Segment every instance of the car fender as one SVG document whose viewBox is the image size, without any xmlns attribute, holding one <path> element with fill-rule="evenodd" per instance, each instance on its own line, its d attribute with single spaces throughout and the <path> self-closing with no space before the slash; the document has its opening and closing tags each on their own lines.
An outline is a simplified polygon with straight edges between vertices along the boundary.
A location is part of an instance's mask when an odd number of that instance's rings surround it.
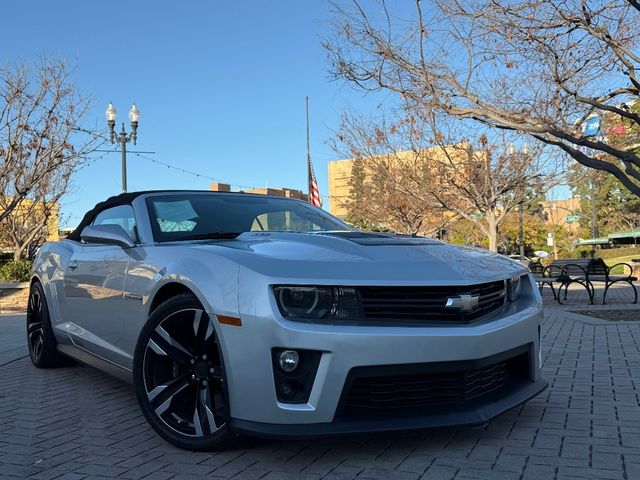
<svg viewBox="0 0 640 480">
<path fill-rule="evenodd" d="M 146 303 L 146 311 L 148 316 L 155 297 L 164 286 L 171 283 L 177 283 L 191 290 L 209 314 L 219 314 L 238 317 L 238 272 L 239 266 L 234 262 L 224 259 L 217 260 L 213 262 L 204 262 L 197 258 L 182 258 L 163 267 L 156 275 L 157 279 L 148 295 Z M 215 263 L 215 271 L 212 267 Z"/>
</svg>

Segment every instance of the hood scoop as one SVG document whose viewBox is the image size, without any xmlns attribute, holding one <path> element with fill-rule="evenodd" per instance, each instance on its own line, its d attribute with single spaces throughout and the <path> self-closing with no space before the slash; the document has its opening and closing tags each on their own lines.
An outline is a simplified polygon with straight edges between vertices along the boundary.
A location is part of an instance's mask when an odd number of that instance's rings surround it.
<svg viewBox="0 0 640 480">
<path fill-rule="evenodd" d="M 315 233 L 312 235 L 327 236 L 339 238 L 357 243 L 364 246 L 390 246 L 394 245 L 401 246 L 440 245 L 442 245 L 442 242 L 424 237 L 416 237 L 393 234 L 377 233 L 369 233 L 353 231 L 346 231 L 342 232 L 321 232 Z"/>
</svg>

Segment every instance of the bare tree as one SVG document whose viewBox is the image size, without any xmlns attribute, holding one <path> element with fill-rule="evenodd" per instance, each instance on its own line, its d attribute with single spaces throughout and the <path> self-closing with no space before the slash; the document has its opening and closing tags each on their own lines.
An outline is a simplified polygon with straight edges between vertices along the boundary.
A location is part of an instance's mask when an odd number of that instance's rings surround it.
<svg viewBox="0 0 640 480">
<path fill-rule="evenodd" d="M 452 215 L 446 215 L 439 203 L 425 196 L 418 197 L 411 192 L 407 194 L 405 185 L 414 182 L 417 177 L 423 185 L 436 180 L 420 151 L 404 150 L 399 137 L 400 132 L 405 130 L 400 124 L 390 125 L 390 131 L 384 125 L 380 126 L 357 115 L 343 115 L 340 131 L 332 147 L 340 154 L 353 159 L 349 180 L 350 194 L 347 200 L 342 205 L 348 212 L 347 220 L 358 226 L 373 229 L 387 229 L 400 233 L 413 235 L 418 234 L 434 235 L 443 229 L 452 219 Z"/>
<path fill-rule="evenodd" d="M 22 259 L 32 245 L 37 246 L 41 245 L 47 238 L 53 225 L 51 221 L 59 214 L 59 200 L 66 192 L 73 169 L 71 165 L 65 165 L 56 171 L 41 179 L 28 196 L 22 199 L 0 223 L 3 242 L 12 247 L 15 261 Z M 0 209 L 5 209 L 7 204 L 12 201 L 11 197 L 0 197 Z M 53 224 L 57 227 L 57 219 Z"/>
<path fill-rule="evenodd" d="M 43 58 L 35 69 L 24 64 L 0 66 L 0 196 L 3 200 L 0 209 L 0 223 L 26 199 L 42 203 L 45 198 L 35 198 L 44 184 L 48 184 L 62 172 L 69 174 L 103 141 L 97 134 L 79 128 L 79 123 L 89 106 L 89 100 L 80 94 L 70 78 L 70 71 L 62 60 L 56 61 Z M 67 182 L 55 181 L 55 185 L 66 188 Z"/>
<path fill-rule="evenodd" d="M 540 147 L 517 151 L 511 148 L 510 139 L 501 134 L 490 140 L 486 135 L 478 135 L 476 141 L 465 138 L 453 125 L 433 114 L 417 116 L 409 112 L 393 123 L 378 125 L 347 118 L 343 123 L 337 141 L 355 157 L 360 158 L 371 182 L 381 191 L 394 192 L 406 199 L 404 203 L 427 212 L 427 217 L 433 217 L 433 212 L 448 212 L 447 219 L 467 218 L 489 239 L 489 249 L 496 252 L 498 245 L 498 228 L 508 214 L 525 201 L 532 188 L 539 191 L 557 184 L 557 175 L 552 160 L 542 155 Z M 395 205 L 390 202 L 387 210 L 393 210 Z"/>
<path fill-rule="evenodd" d="M 394 3 L 395 11 L 383 0 L 379 0 L 374 9 L 365 10 L 357 0 L 336 6 L 336 36 L 326 44 L 335 74 L 367 90 L 384 90 L 396 93 L 402 101 L 418 110 L 436 109 L 461 119 L 472 119 L 483 124 L 528 134 L 544 143 L 558 147 L 584 166 L 610 172 L 628 189 L 640 197 L 640 142 L 617 143 L 584 127 L 594 115 L 614 117 L 628 126 L 630 134 L 637 135 L 640 124 L 638 69 L 640 65 L 640 3 L 636 0 L 613 0 L 606 2 L 583 0 L 485 0 L 471 2 L 452 0 L 416 1 L 412 12 L 403 4 Z"/>
</svg>

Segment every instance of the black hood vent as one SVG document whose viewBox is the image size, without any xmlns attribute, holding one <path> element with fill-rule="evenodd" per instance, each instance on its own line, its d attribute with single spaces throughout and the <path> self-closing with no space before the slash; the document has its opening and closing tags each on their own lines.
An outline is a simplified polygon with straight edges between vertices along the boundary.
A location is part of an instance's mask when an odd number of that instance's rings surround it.
<svg viewBox="0 0 640 480">
<path fill-rule="evenodd" d="M 366 246 L 385 246 L 389 245 L 408 246 L 413 245 L 417 246 L 422 245 L 441 245 L 442 242 L 424 237 L 416 237 L 412 236 L 382 233 L 372 233 L 353 231 L 345 231 L 343 232 L 323 232 L 315 233 L 314 235 L 330 236 L 347 240 Z"/>
</svg>

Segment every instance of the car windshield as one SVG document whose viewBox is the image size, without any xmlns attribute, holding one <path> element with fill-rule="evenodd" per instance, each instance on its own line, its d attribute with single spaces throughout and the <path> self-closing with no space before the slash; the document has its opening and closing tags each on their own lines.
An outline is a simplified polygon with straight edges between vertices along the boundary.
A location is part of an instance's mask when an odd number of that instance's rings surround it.
<svg viewBox="0 0 640 480">
<path fill-rule="evenodd" d="M 147 203 L 155 239 L 160 242 L 181 240 L 214 238 L 223 239 L 231 238 L 244 232 L 255 231 L 277 231 L 298 232 L 341 231 L 352 229 L 336 218 L 306 202 L 247 194 L 214 194 L 194 194 L 155 196 L 147 198 Z"/>
</svg>

